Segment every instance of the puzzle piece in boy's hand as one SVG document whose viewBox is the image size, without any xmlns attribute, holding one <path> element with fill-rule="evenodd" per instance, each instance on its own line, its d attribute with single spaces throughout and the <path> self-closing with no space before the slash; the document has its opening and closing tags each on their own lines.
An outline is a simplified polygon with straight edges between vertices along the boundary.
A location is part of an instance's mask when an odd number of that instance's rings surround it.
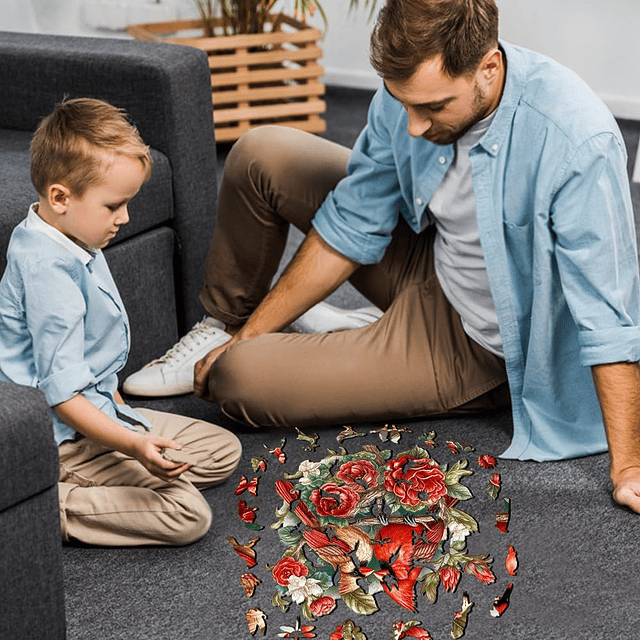
<svg viewBox="0 0 640 640">
<path fill-rule="evenodd" d="M 253 608 L 247 611 L 246 616 L 249 631 L 253 636 L 259 628 L 263 635 L 266 635 L 266 614 L 258 608 Z"/>
<path fill-rule="evenodd" d="M 482 454 L 478 457 L 477 461 L 479 465 L 484 468 L 489 469 L 493 468 L 497 465 L 497 461 L 495 457 L 491 455 L 487 454 Z"/>
<path fill-rule="evenodd" d="M 501 478 L 499 473 L 494 473 L 489 481 L 487 485 L 487 490 L 489 494 L 494 500 L 498 497 L 501 487 Z"/>
<path fill-rule="evenodd" d="M 518 565 L 517 555 L 514 547 L 510 545 L 508 549 L 508 553 L 505 562 L 505 566 L 507 573 L 511 576 L 516 576 Z"/>
<path fill-rule="evenodd" d="M 452 623 L 451 637 L 455 639 L 461 638 L 465 632 L 467 624 L 469 612 L 474 603 L 469 600 L 468 593 L 464 591 L 461 610 L 454 613 L 454 617 Z"/>
<path fill-rule="evenodd" d="M 504 505 L 503 510 L 496 514 L 496 522 L 495 526 L 504 533 L 508 533 L 508 527 L 510 516 L 510 498 L 504 498 Z"/>
<path fill-rule="evenodd" d="M 252 573 L 246 573 L 241 576 L 240 580 L 241 584 L 245 591 L 247 597 L 253 597 L 256 587 L 262 581 Z"/>
<path fill-rule="evenodd" d="M 250 461 L 253 471 L 255 472 L 259 469 L 264 472 L 266 469 L 266 459 L 261 456 L 253 456 Z"/>
<path fill-rule="evenodd" d="M 374 430 L 370 430 L 370 433 L 377 433 L 379 436 L 381 441 L 386 442 L 384 441 L 390 440 L 394 443 L 398 443 L 401 437 L 401 433 L 412 433 L 412 430 L 401 427 L 394 425 L 385 424 L 384 426 L 378 429 Z"/>
<path fill-rule="evenodd" d="M 269 452 L 274 455 L 281 464 L 285 464 L 286 460 L 286 455 L 283 450 L 283 448 L 286 442 L 286 438 L 284 436 L 281 440 L 280 444 L 276 447 L 272 449 L 266 446 L 268 445 L 263 445 Z"/>
<path fill-rule="evenodd" d="M 227 536 L 225 539 L 232 545 L 236 554 L 246 562 L 248 568 L 256 567 L 256 552 L 252 549 L 261 538 L 257 536 L 251 539 L 246 545 L 241 545 L 233 536 Z"/>
<path fill-rule="evenodd" d="M 475 450 L 473 446 L 463 442 L 453 441 L 445 441 L 450 450 L 455 454 L 459 454 L 462 452 L 471 452 Z"/>
<path fill-rule="evenodd" d="M 358 432 L 354 430 L 351 426 L 344 426 L 342 431 L 337 435 L 336 440 L 340 443 L 347 439 L 359 437 L 363 437 L 367 435 L 366 432 Z"/>
<path fill-rule="evenodd" d="M 314 451 L 318 446 L 317 441 L 319 437 L 316 432 L 313 436 L 310 436 L 301 431 L 297 426 L 295 428 L 298 434 L 297 439 L 305 441 L 309 444 L 303 445 L 302 449 L 306 451 Z"/>
<path fill-rule="evenodd" d="M 335 632 L 331 635 L 330 640 L 367 640 L 366 636 L 359 626 L 357 626 L 352 620 L 348 619 L 336 628 Z"/>
<path fill-rule="evenodd" d="M 243 474 L 240 480 L 237 488 L 234 495 L 240 495 L 245 491 L 249 491 L 253 496 L 257 496 L 257 492 L 258 478 L 256 477 L 252 478 L 249 482 Z"/>
<path fill-rule="evenodd" d="M 508 607 L 512 589 L 513 589 L 513 583 L 510 583 L 503 594 L 500 596 L 495 598 L 490 611 L 492 617 L 499 617 L 505 612 Z"/>
</svg>

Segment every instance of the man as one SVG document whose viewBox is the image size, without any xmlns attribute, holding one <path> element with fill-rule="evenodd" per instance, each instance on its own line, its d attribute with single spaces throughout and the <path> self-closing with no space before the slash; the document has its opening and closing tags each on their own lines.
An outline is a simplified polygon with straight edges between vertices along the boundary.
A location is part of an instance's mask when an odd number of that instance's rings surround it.
<svg viewBox="0 0 640 640">
<path fill-rule="evenodd" d="M 218 345 L 196 364 L 194 387 L 198 396 L 217 400 L 226 414 L 253 424 L 311 425 L 458 413 L 503 405 L 507 378 L 512 404 L 514 435 L 505 457 L 552 460 L 610 450 L 614 499 L 640 512 L 640 306 L 638 267 L 624 145 L 614 120 L 589 88 L 571 72 L 541 55 L 498 41 L 498 11 L 493 0 L 387 0 L 372 36 L 371 59 L 385 84 L 372 101 L 368 121 L 351 154 L 321 139 L 269 126 L 250 133 L 235 146 L 228 159 L 220 196 L 219 221 L 211 246 L 201 300 L 215 321 Z M 347 279 L 385 313 L 378 321 L 350 331 L 305 335 L 277 333 L 308 310 L 312 317 L 327 307 L 313 307 Z M 307 233 L 303 244 L 275 286 L 269 290 L 290 222 Z M 161 359 L 143 375 L 158 376 L 167 364 Z"/>
</svg>

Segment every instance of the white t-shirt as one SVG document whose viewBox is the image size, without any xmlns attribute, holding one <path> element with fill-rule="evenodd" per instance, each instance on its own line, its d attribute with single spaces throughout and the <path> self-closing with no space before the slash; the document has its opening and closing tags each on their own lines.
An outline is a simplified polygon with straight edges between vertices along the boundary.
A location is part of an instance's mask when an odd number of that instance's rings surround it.
<svg viewBox="0 0 640 640">
<path fill-rule="evenodd" d="M 476 206 L 469 160 L 469 151 L 480 139 L 488 129 L 496 111 L 475 125 L 454 144 L 455 157 L 442 182 L 429 203 L 429 215 L 436 227 L 434 246 L 435 270 L 441 286 L 448 300 L 460 315 L 464 330 L 475 341 L 493 354 L 503 357 L 502 345 L 496 311 L 490 289 L 476 218 Z"/>
</svg>

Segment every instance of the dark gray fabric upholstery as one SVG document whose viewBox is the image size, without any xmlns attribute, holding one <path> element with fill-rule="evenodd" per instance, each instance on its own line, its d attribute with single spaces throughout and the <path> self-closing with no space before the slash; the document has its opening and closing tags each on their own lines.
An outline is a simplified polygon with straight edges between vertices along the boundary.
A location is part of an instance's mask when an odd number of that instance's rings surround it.
<svg viewBox="0 0 640 640">
<path fill-rule="evenodd" d="M 0 400 L 2 408 L 0 423 L 0 498 L 0 566 L 2 573 L 0 584 L 0 638 L 45 640 L 65 638 L 65 619 L 58 503 L 58 455 L 53 433 L 50 410 L 42 393 L 34 389 L 0 382 Z"/>
<path fill-rule="evenodd" d="M 26 162 L 24 138 L 10 131 L 32 132 L 41 118 L 51 112 L 54 105 L 65 97 L 89 96 L 104 99 L 126 110 L 147 144 L 165 156 L 171 169 L 173 220 L 171 225 L 176 232 L 179 253 L 175 271 L 178 326 L 182 333 L 198 320 L 202 313 L 197 295 L 202 285 L 202 269 L 215 223 L 216 195 L 215 147 L 209 70 L 206 55 L 197 49 L 173 45 L 102 38 L 77 38 L 0 32 L 0 157 L 6 143 L 8 152 L 18 161 Z M 21 195 L 19 212 L 10 214 L 4 203 L 0 203 L 1 236 L 5 237 L 7 216 L 14 219 L 25 214 Z M 0 164 L 4 200 L 14 184 L 3 177 L 10 173 Z M 131 210 L 139 219 L 143 212 L 143 195 Z M 150 214 L 145 229 L 158 223 L 156 216 Z M 143 231 L 136 221 L 127 234 Z M 158 206 L 159 199 L 146 202 L 153 208 Z M 24 176 L 24 164 L 22 169 L 12 168 Z M 16 202 L 12 194 L 8 202 Z"/>
</svg>

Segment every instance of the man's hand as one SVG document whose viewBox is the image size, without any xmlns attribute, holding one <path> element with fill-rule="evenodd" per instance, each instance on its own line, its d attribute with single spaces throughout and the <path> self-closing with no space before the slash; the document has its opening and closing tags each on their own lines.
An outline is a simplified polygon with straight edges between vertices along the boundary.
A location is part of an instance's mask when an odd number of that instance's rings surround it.
<svg viewBox="0 0 640 640">
<path fill-rule="evenodd" d="M 618 478 L 611 478 L 614 485 L 613 493 L 613 497 L 616 502 L 640 514 L 640 467 L 627 468 Z"/>
<path fill-rule="evenodd" d="M 173 441 L 151 435 L 142 434 L 135 440 L 131 450 L 131 455 L 139 461 L 151 474 L 168 483 L 172 482 L 191 466 L 189 463 L 182 464 L 170 461 L 166 459 L 162 456 L 162 450 L 166 448 L 175 449 L 181 449 L 180 445 Z"/>
<path fill-rule="evenodd" d="M 211 392 L 209 386 L 209 373 L 215 361 L 230 345 L 235 343 L 237 340 L 233 338 L 231 340 L 211 351 L 203 358 L 195 363 L 194 368 L 194 395 L 208 401 L 215 401 L 215 398 Z"/>
</svg>

